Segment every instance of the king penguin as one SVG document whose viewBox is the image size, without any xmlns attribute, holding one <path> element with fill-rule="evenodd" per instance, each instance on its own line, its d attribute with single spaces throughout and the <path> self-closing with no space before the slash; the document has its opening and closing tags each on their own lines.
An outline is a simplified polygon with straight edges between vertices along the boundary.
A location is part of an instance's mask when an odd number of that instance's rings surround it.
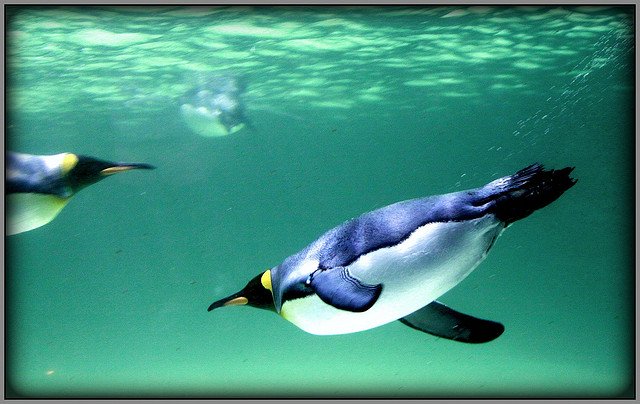
<svg viewBox="0 0 640 404">
<path fill-rule="evenodd" d="M 470 274 L 485 257 L 505 228 L 556 200 L 578 181 L 570 177 L 573 167 L 556 170 L 545 170 L 541 164 L 533 164 L 511 175 L 497 179 L 480 188 L 399 202 L 361 215 L 330 230 L 299 252 L 285 259 L 281 264 L 256 276 L 240 291 L 210 305 L 208 311 L 224 306 L 245 305 L 274 311 L 306 332 L 319 335 L 344 334 L 370 329 L 397 320 L 415 329 L 440 337 L 468 343 L 481 343 L 493 340 L 502 334 L 504 326 L 497 322 L 477 318 L 456 311 L 436 300 Z"/>
<path fill-rule="evenodd" d="M 190 90 L 182 97 L 180 109 L 183 120 L 192 131 L 204 137 L 223 137 L 237 132 L 244 128 L 248 123 L 245 113 L 244 104 L 241 99 L 244 88 L 243 82 L 234 76 L 217 76 L 207 80 L 202 84 Z"/>
<path fill-rule="evenodd" d="M 7 152 L 6 157 L 5 190 L 7 211 L 6 220 L 6 235 L 12 235 L 28 231 L 42 226 L 52 221 L 69 201 L 72 196 L 85 187 L 97 182 L 110 175 L 134 169 L 154 169 L 152 165 L 144 163 L 119 163 L 101 160 L 97 158 L 69 153 L 64 153 L 53 155 L 34 155 L 11 152 Z"/>
</svg>

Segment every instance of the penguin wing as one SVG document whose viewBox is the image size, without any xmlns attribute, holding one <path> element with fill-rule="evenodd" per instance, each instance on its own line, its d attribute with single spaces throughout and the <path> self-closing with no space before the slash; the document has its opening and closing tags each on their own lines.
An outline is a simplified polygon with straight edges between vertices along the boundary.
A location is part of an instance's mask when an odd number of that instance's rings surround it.
<svg viewBox="0 0 640 404">
<path fill-rule="evenodd" d="M 361 282 L 350 274 L 347 268 L 341 267 L 316 271 L 310 277 L 307 283 L 314 291 L 322 301 L 336 308 L 347 311 L 356 312 L 364 312 L 373 306 L 379 297 L 382 290 L 382 285 L 369 285 Z"/>
<path fill-rule="evenodd" d="M 437 301 L 433 302 L 413 313 L 400 319 L 399 321 L 417 330 L 425 332 L 436 336 L 461 342 L 472 343 L 482 343 L 491 341 L 500 336 L 504 330 L 504 326 L 500 323 L 473 317 L 456 311 Z"/>
</svg>

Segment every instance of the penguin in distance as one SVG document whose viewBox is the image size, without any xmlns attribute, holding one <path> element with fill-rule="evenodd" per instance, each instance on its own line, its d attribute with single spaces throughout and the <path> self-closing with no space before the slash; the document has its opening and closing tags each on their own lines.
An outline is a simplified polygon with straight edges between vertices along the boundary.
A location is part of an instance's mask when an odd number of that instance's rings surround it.
<svg viewBox="0 0 640 404">
<path fill-rule="evenodd" d="M 114 174 L 135 169 L 154 169 L 152 165 L 144 163 L 125 163 L 105 161 L 97 158 L 69 153 L 64 153 L 53 155 L 35 155 L 12 152 L 6 152 L 5 188 L 6 214 L 6 235 L 12 235 L 35 229 L 52 221 L 75 194 L 84 188 Z"/>
<path fill-rule="evenodd" d="M 188 91 L 181 99 L 180 111 L 184 121 L 192 131 L 204 137 L 223 137 L 237 132 L 243 129 L 248 123 L 242 98 L 242 94 L 245 88 L 243 82 L 234 76 L 216 76 L 206 80 L 201 84 Z"/>
<path fill-rule="evenodd" d="M 345 334 L 370 329 L 397 320 L 415 329 L 443 338 L 469 343 L 481 343 L 493 340 L 502 334 L 504 326 L 497 322 L 477 318 L 454 310 L 436 300 L 459 283 L 475 269 L 486 256 L 498 237 L 508 226 L 553 202 L 576 183 L 576 179 L 570 177 L 573 167 L 547 171 L 541 164 L 533 164 L 511 175 L 497 179 L 481 187 L 463 191 L 402 201 L 361 215 L 330 230 L 299 252 L 287 258 L 280 264 L 256 276 L 240 291 L 209 305 L 209 311 L 225 306 L 246 305 L 274 311 L 306 332 L 319 335 Z"/>
</svg>

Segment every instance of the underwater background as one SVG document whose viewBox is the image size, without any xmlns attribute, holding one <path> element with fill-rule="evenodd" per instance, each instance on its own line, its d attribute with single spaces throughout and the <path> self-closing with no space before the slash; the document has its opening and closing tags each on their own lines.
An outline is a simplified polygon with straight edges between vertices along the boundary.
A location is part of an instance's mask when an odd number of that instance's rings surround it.
<svg viewBox="0 0 640 404">
<path fill-rule="evenodd" d="M 635 62 L 633 7 L 211 7 L 6 7 L 6 149 L 31 154 L 79 153 L 114 161 L 141 161 L 158 166 L 155 171 L 120 174 L 82 190 L 50 224 L 6 239 L 6 388 L 9 395 L 51 397 L 601 397 L 634 395 L 634 84 Z M 323 232 L 358 214 L 401 200 L 474 188 L 538 161 L 553 169 L 573 165 L 578 183 L 557 201 L 506 230 L 484 262 L 465 280 L 438 300 L 457 310 L 505 324 L 505 333 L 487 344 L 464 344 L 419 333 L 397 322 L 363 332 L 333 336 L 311 336 L 270 312 L 244 307 L 206 312 L 209 304 L 244 287 L 249 279 L 306 246 Z M 204 137 L 192 131 L 180 116 L 180 97 L 205 77 L 234 74 L 247 84 L 242 99 L 250 126 L 225 137 Z"/>
</svg>

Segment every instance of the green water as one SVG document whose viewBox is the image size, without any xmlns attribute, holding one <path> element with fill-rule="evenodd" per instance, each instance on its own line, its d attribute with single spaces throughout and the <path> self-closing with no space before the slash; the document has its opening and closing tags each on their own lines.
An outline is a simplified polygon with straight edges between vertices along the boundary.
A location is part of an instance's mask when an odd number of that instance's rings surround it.
<svg viewBox="0 0 640 404">
<path fill-rule="evenodd" d="M 156 171 L 125 173 L 82 190 L 51 224 L 6 239 L 7 387 L 16 394 L 29 396 L 172 397 L 450 397 L 572 397 L 629 395 L 633 381 L 633 192 L 634 188 L 633 9 L 588 7 L 238 8 L 197 9 L 176 7 L 68 8 L 10 8 L 7 32 L 7 148 L 36 155 L 71 151 L 111 160 L 148 162 L 157 166 Z M 556 202 L 506 230 L 480 268 L 439 300 L 460 311 L 505 323 L 506 332 L 491 344 L 467 345 L 417 332 L 397 322 L 361 333 L 323 337 L 307 334 L 272 313 L 245 307 L 206 312 L 209 304 L 240 289 L 250 278 L 298 251 L 326 230 L 353 216 L 400 200 L 476 187 L 537 161 L 555 169 L 573 165 L 579 182 Z M 246 112 L 254 127 L 223 138 L 205 138 L 191 132 L 179 116 L 178 98 L 202 75 L 231 72 L 246 79 Z"/>
</svg>

